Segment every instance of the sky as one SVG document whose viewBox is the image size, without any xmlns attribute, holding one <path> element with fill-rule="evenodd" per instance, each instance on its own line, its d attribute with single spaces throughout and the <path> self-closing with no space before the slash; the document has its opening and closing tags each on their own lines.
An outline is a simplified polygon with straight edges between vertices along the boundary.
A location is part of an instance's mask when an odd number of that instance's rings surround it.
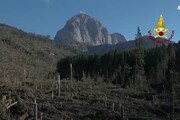
<svg viewBox="0 0 180 120">
<path fill-rule="evenodd" d="M 45 35 L 49 35 L 53 38 L 58 30 L 63 28 L 67 20 L 83 11 L 92 17 L 97 19 L 101 22 L 103 26 L 107 28 L 110 33 L 118 32 L 124 35 L 128 40 L 132 40 L 135 38 L 135 34 L 139 25 L 142 35 L 148 35 L 149 30 L 153 31 L 157 24 L 160 16 L 162 14 L 164 18 L 167 29 L 171 32 L 173 30 L 176 32 L 172 40 L 176 42 L 180 40 L 180 10 L 177 10 L 177 7 L 180 6 L 180 0 L 0 0 L 0 23 L 2 23 L 13 26 L 28 32 Z M 170 37 L 171 33 L 166 36 Z"/>
</svg>

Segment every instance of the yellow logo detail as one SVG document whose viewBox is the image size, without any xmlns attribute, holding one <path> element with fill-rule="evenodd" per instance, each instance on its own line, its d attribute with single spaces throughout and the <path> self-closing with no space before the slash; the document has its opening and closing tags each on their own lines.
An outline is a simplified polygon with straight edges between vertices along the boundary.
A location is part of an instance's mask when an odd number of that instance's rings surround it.
<svg viewBox="0 0 180 120">
<path fill-rule="evenodd" d="M 166 26 L 162 15 L 161 14 L 158 22 L 157 27 L 158 28 L 154 29 L 154 33 L 156 34 L 155 38 L 159 37 L 164 38 L 168 39 L 167 38 L 166 34 L 168 34 L 168 29 L 166 29 Z"/>
</svg>

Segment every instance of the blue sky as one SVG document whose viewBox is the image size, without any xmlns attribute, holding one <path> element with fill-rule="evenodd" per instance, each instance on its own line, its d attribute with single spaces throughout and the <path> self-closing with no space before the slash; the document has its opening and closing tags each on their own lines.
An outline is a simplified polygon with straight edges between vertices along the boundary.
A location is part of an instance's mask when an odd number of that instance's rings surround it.
<svg viewBox="0 0 180 120">
<path fill-rule="evenodd" d="M 0 23 L 4 23 L 9 25 L 14 26 L 28 32 L 33 32 L 39 34 L 47 35 L 51 35 L 51 38 L 54 38 L 56 32 L 64 26 L 66 21 L 81 11 L 85 12 L 91 16 L 101 21 L 103 25 L 107 28 L 110 33 L 117 32 L 124 34 L 127 39 L 134 39 L 137 26 L 140 26 L 143 35 L 147 35 L 148 30 L 153 30 L 156 26 L 159 19 L 160 14 L 163 14 L 165 20 L 166 26 L 170 31 L 175 29 L 175 35 L 173 39 L 175 41 L 180 40 L 180 9 L 178 12 L 177 8 L 180 4 L 180 0 L 1 0 L 0 5 Z M 170 36 L 170 34 L 167 35 Z"/>
</svg>

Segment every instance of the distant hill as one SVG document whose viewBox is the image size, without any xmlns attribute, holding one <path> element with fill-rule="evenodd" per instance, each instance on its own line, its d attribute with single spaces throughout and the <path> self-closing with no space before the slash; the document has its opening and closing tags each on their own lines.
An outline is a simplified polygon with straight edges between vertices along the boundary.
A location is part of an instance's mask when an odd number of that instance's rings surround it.
<svg viewBox="0 0 180 120">
<path fill-rule="evenodd" d="M 0 75 L 1 79 L 9 79 L 13 80 L 16 78 L 20 78 L 25 79 L 24 70 L 27 78 L 40 79 L 46 78 L 50 77 L 51 73 L 53 73 L 56 69 L 56 61 L 64 57 L 72 54 L 72 51 L 67 50 L 56 45 L 50 40 L 48 36 L 37 35 L 32 33 L 27 33 L 23 31 L 13 27 L 2 24 L 0 24 Z"/>
<path fill-rule="evenodd" d="M 135 48 L 135 40 L 129 40 L 131 41 L 121 42 L 117 44 L 113 45 L 106 44 L 97 46 L 88 46 L 88 51 L 90 54 L 97 53 L 99 54 L 103 54 L 116 49 L 116 50 L 120 52 L 130 50 L 134 48 Z M 147 37 L 149 36 L 145 36 L 143 37 L 142 37 L 145 48 L 152 48 L 154 47 L 158 45 Z"/>
</svg>

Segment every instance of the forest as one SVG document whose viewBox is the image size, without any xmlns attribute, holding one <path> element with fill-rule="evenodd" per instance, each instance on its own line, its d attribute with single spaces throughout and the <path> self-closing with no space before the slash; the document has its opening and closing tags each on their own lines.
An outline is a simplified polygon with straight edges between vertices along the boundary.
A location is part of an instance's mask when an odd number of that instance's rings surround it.
<svg viewBox="0 0 180 120">
<path fill-rule="evenodd" d="M 88 55 L 79 55 L 72 57 L 68 57 L 58 62 L 57 66 L 57 70 L 64 79 L 70 76 L 70 68 L 69 66 L 72 62 L 73 68 L 73 77 L 79 80 L 85 77 L 89 76 L 95 80 L 101 78 L 107 82 L 111 82 L 114 84 L 119 84 L 123 88 L 133 87 L 137 89 L 140 89 L 148 91 L 152 89 L 155 89 L 159 91 L 163 91 L 163 89 L 169 88 L 171 84 L 171 79 L 174 75 L 178 76 L 180 71 L 180 62 L 179 64 L 180 56 L 180 43 L 172 45 L 173 44 L 163 45 L 155 48 L 147 49 L 143 48 L 141 40 L 137 40 L 136 45 L 137 47 L 133 50 L 119 53 L 115 50 L 109 53 L 100 56 L 96 54 L 87 56 Z"/>
</svg>

